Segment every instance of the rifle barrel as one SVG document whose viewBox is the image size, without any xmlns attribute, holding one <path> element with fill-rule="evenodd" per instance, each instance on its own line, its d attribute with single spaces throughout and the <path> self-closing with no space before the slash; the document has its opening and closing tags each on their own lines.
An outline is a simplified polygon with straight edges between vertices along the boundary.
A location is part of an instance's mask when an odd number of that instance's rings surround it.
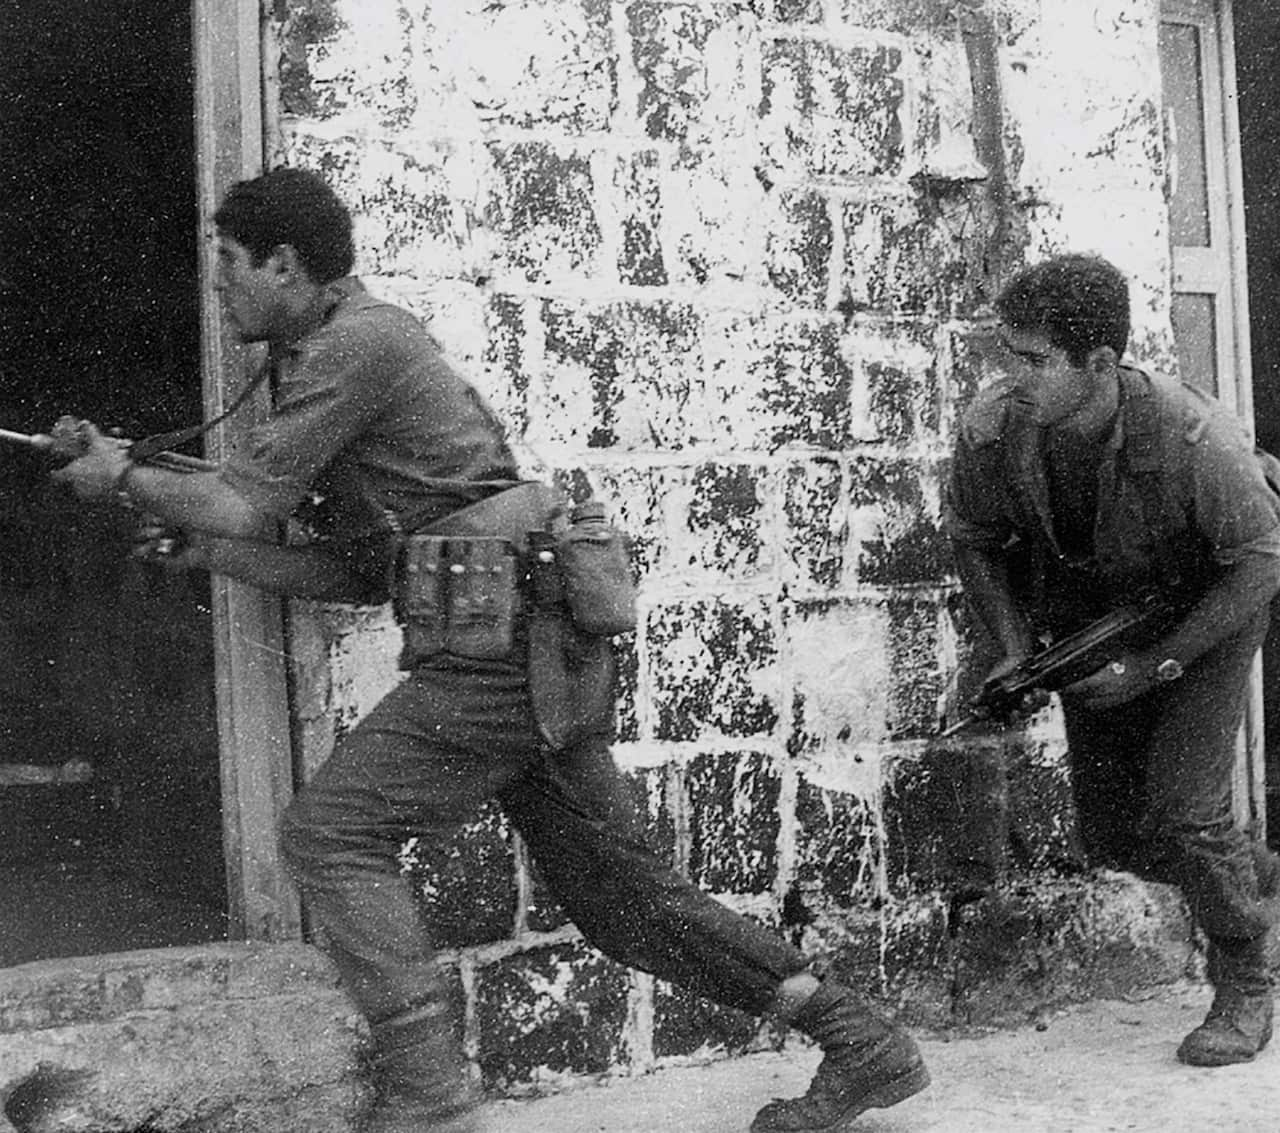
<svg viewBox="0 0 1280 1133">
<path fill-rule="evenodd" d="M 19 444 L 40 450 L 47 450 L 52 444 L 52 438 L 44 434 L 25 434 L 0 428 L 0 443 Z"/>
</svg>

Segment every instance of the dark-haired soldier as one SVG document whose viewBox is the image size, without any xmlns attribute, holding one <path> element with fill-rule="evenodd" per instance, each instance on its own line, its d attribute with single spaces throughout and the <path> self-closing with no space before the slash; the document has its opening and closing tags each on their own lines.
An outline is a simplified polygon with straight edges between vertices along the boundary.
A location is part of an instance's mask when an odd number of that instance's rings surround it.
<svg viewBox="0 0 1280 1133">
<path fill-rule="evenodd" d="M 1271 922 L 1259 883 L 1274 894 L 1276 859 L 1235 826 L 1231 804 L 1232 769 L 1251 665 L 1268 626 L 1268 603 L 1280 587 L 1280 509 L 1243 428 L 1214 402 L 1193 389 L 1120 364 L 1129 337 L 1128 284 L 1114 266 L 1094 256 L 1062 255 L 1026 269 L 1010 282 L 996 302 L 1010 373 L 981 391 L 962 418 L 949 487 L 947 525 L 965 594 L 1004 655 L 992 674 L 1015 666 L 1046 640 L 1068 635 L 1146 591 L 1162 592 L 1177 613 L 1172 621 L 1121 658 L 1064 690 L 1062 701 L 1081 835 L 1091 862 L 1132 869 L 1178 884 L 1209 941 L 1209 974 L 1216 990 L 1211 1011 L 1177 1049 L 1184 1062 L 1214 1066 L 1252 1059 L 1271 1037 L 1273 1002 L 1264 946 Z"/>
<path fill-rule="evenodd" d="M 324 181 L 305 171 L 281 169 L 232 187 L 217 213 L 221 292 L 229 318 L 245 341 L 266 343 L 275 404 L 269 418 L 218 470 L 185 475 L 130 461 L 122 446 L 91 431 L 89 453 L 57 473 L 87 499 L 123 493 L 135 506 L 185 533 L 178 565 L 216 571 L 280 593 L 354 603 L 385 599 L 388 561 L 374 532 L 430 533 L 450 524 L 451 570 L 480 558 L 492 566 L 478 581 L 514 619 L 509 645 L 497 634 L 439 634 L 439 624 L 455 625 L 454 585 L 434 593 L 429 621 L 414 608 L 396 608 L 406 632 L 405 678 L 345 737 L 285 814 L 282 844 L 343 981 L 371 1024 L 381 1093 L 367 1129 L 381 1133 L 474 1129 L 475 1089 L 464 1080 L 459 1045 L 449 1030 L 446 991 L 398 853 L 409 835 L 442 844 L 489 798 L 496 798 L 528 844 L 552 892 L 589 941 L 607 955 L 724 1004 L 786 1021 L 819 1043 L 826 1055 L 805 1097 L 771 1103 L 754 1120 L 757 1133 L 838 1129 L 868 1108 L 889 1106 L 923 1089 L 929 1078 L 913 1040 L 846 987 L 814 977 L 803 954 L 753 921 L 737 915 L 671 871 L 646 849 L 608 749 L 613 715 L 611 671 L 604 671 L 602 703 L 569 705 L 579 726 L 566 742 L 551 742 L 533 702 L 540 670 L 529 662 L 534 624 L 524 589 L 507 594 L 503 561 L 483 559 L 498 535 L 516 544 L 545 521 L 527 501 L 499 421 L 409 313 L 371 297 L 354 276 L 350 218 Z M 301 510 L 319 538 L 304 546 L 278 546 L 272 532 Z M 575 687 L 597 691 L 603 683 L 590 674 Z M 403 568 L 391 588 L 405 586 Z"/>
</svg>

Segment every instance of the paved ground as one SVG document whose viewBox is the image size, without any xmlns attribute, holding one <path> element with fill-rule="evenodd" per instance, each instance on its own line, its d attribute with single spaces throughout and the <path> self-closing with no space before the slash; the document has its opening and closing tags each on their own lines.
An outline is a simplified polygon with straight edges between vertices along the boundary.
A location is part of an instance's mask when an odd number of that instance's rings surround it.
<svg viewBox="0 0 1280 1133">
<path fill-rule="evenodd" d="M 1048 1017 L 1043 1026 L 950 1041 L 929 1040 L 923 1043 L 934 1081 L 930 1089 L 890 1110 L 868 1112 L 852 1126 L 857 1133 L 1111 1133 L 1117 1131 L 1177 1133 L 1280 1133 L 1280 1046 L 1272 1045 L 1252 1064 L 1211 1070 L 1184 1067 L 1173 1058 L 1178 1039 L 1200 1021 L 1209 1001 L 1206 989 L 1182 986 L 1139 1001 L 1095 1003 Z M 818 1059 L 815 1051 L 795 1049 L 779 1055 L 757 1055 L 710 1065 L 667 1070 L 535 1100 L 497 1103 L 486 1110 L 487 1133 L 745 1133 L 756 1109 L 772 1097 L 802 1093 Z"/>
</svg>

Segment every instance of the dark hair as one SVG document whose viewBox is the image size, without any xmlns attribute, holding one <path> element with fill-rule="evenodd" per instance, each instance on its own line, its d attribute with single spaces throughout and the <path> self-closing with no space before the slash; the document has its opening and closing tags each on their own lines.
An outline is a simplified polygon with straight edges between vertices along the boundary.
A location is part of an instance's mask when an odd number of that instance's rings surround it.
<svg viewBox="0 0 1280 1133">
<path fill-rule="evenodd" d="M 1050 344 L 1064 350 L 1073 366 L 1083 366 L 1090 352 L 1101 345 L 1112 348 L 1118 356 L 1124 354 L 1130 333 L 1130 310 L 1128 284 L 1116 267 L 1100 257 L 1080 254 L 1062 254 L 1022 270 L 1003 288 L 994 305 L 1006 324 L 1018 331 L 1043 333 Z"/>
<path fill-rule="evenodd" d="M 284 167 L 269 171 L 253 179 L 237 182 L 228 190 L 214 216 L 215 227 L 248 249 L 257 267 L 280 245 L 292 245 L 305 269 L 317 283 L 328 283 L 349 274 L 354 262 L 351 218 L 348 209 L 320 176 L 308 170 Z"/>
</svg>

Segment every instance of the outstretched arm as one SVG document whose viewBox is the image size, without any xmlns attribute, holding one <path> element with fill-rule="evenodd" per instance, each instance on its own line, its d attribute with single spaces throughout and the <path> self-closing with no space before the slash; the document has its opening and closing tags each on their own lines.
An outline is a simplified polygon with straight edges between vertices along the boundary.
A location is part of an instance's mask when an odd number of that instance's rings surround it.
<svg viewBox="0 0 1280 1133">
<path fill-rule="evenodd" d="M 103 435 L 93 425 L 85 424 L 80 433 L 87 448 L 84 454 L 51 474 L 53 480 L 69 485 L 83 500 L 107 499 L 117 492 L 125 494 L 132 505 L 174 527 L 234 538 L 270 539 L 274 536 L 275 520 L 259 511 L 215 471 L 180 472 L 131 462 L 126 443 Z"/>
</svg>

